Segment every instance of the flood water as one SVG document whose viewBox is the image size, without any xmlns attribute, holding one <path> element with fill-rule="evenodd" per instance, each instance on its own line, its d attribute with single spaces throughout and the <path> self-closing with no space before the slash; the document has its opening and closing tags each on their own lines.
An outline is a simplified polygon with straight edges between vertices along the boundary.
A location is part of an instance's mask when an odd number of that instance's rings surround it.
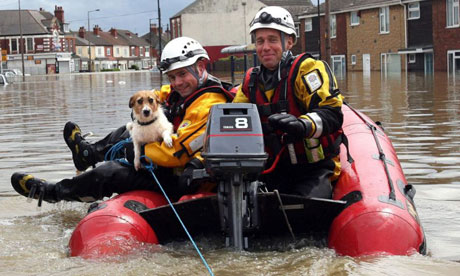
<svg viewBox="0 0 460 276">
<path fill-rule="evenodd" d="M 73 176 L 75 172 L 70 153 L 62 137 L 63 126 L 69 120 L 77 122 L 84 132 L 91 131 L 95 134 L 88 139 L 95 140 L 130 120 L 129 98 L 136 90 L 158 88 L 160 76 L 156 73 L 139 72 L 135 73 L 117 73 L 29 77 L 26 82 L 0 87 L 0 275 L 206 275 L 207 271 L 189 242 L 169 244 L 164 246 L 148 246 L 131 255 L 110 260 L 94 261 L 68 257 L 67 243 L 75 226 L 88 210 L 88 204 L 74 203 L 45 204 L 39 211 L 35 202 L 27 203 L 25 198 L 16 194 L 9 183 L 11 174 L 17 171 L 28 172 L 51 181 Z M 428 255 L 353 258 L 337 256 L 333 250 L 313 247 L 298 248 L 282 242 L 273 249 L 259 252 L 233 252 L 222 248 L 211 240 L 197 241 L 215 275 L 460 275 L 460 269 L 460 179 L 460 76 L 455 80 L 442 73 L 429 76 L 414 73 L 383 77 L 377 72 L 365 77 L 360 73 L 349 73 L 346 78 L 338 81 L 347 101 L 376 121 L 380 121 L 393 142 L 408 181 L 417 187 L 416 206 L 427 236 Z"/>
</svg>

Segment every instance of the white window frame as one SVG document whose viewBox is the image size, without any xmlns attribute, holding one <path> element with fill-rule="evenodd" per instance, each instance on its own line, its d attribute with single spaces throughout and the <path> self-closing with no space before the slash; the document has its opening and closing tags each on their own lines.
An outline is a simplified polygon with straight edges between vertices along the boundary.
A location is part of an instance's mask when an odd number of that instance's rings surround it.
<svg viewBox="0 0 460 276">
<path fill-rule="evenodd" d="M 356 55 L 351 55 L 351 65 L 356 65 Z"/>
<path fill-rule="evenodd" d="M 106 50 L 106 55 L 109 56 L 111 55 L 111 50 L 112 49 L 108 48 Z"/>
<path fill-rule="evenodd" d="M 16 38 L 11 38 L 9 43 L 10 49 L 10 53 L 12 53 L 14 51 L 19 53 L 19 47 L 20 49 L 19 40 Z M 16 43 L 16 48 L 17 49 L 13 50 L 13 41 L 17 42 Z"/>
<path fill-rule="evenodd" d="M 33 52 L 34 50 L 34 38 L 32 37 L 29 37 L 25 38 L 26 46 L 25 44 L 26 48 L 26 52 Z M 29 49 L 29 40 L 33 41 L 32 42 L 31 45 L 31 49 Z"/>
<path fill-rule="evenodd" d="M 336 15 L 334 14 L 330 16 L 330 36 L 331 38 L 335 38 L 336 36 Z"/>
<path fill-rule="evenodd" d="M 408 20 L 415 20 L 420 18 L 420 2 L 415 2 L 413 3 L 409 3 L 408 6 Z"/>
<path fill-rule="evenodd" d="M 313 29 L 312 22 L 312 18 L 306 18 L 305 21 L 304 26 L 305 24 L 305 32 L 311 32 Z"/>
<path fill-rule="evenodd" d="M 360 24 L 360 16 L 358 15 L 358 11 L 353 11 L 351 12 L 350 13 L 350 25 L 352 26 L 356 26 Z"/>
<path fill-rule="evenodd" d="M 451 76 L 451 73 L 454 77 L 457 70 L 458 72 L 460 69 L 460 68 L 456 68 L 455 62 L 456 58 L 460 60 L 460 50 L 448 50 L 447 53 L 447 71 L 449 76 Z"/>
<path fill-rule="evenodd" d="M 411 63 L 416 63 L 416 54 L 414 53 L 410 53 L 412 54 L 408 54 L 408 62 Z"/>
<path fill-rule="evenodd" d="M 301 36 L 299 35 L 300 33 L 300 23 L 296 23 L 295 26 L 296 32 L 296 36 L 297 38 Z"/>
<path fill-rule="evenodd" d="M 389 12 L 390 14 L 389 7 L 390 6 L 385 6 L 387 7 L 381 7 L 379 10 L 379 14 L 380 30 L 380 34 L 388 34 L 390 31 L 390 22 L 389 18 L 390 18 Z"/>
<path fill-rule="evenodd" d="M 459 27 L 460 25 L 460 18 L 459 20 L 460 15 L 459 0 L 446 0 L 446 27 Z"/>
<path fill-rule="evenodd" d="M 133 45 L 130 50 L 130 56 L 135 56 L 135 48 Z"/>
<path fill-rule="evenodd" d="M 333 72 L 336 77 L 341 76 L 339 77 L 344 77 L 346 73 L 346 60 L 345 55 L 331 55 L 331 68 Z M 335 64 L 338 63 L 340 67 L 340 72 L 336 72 L 336 68 Z"/>
</svg>

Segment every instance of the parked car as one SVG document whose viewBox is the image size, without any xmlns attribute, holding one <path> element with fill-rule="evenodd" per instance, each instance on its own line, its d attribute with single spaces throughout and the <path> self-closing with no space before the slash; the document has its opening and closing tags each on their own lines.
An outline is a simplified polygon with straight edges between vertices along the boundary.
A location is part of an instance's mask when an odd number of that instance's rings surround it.
<svg viewBox="0 0 460 276">
<path fill-rule="evenodd" d="M 9 83 L 6 77 L 4 76 L 6 75 L 0 74 L 0 85 L 5 85 L 9 84 Z"/>
<path fill-rule="evenodd" d="M 17 76 L 22 76 L 23 74 L 21 70 L 17 69 L 3 69 L 3 74 L 7 73 L 5 72 L 10 72 Z M 30 74 L 25 74 L 25 76 L 30 76 Z"/>
</svg>

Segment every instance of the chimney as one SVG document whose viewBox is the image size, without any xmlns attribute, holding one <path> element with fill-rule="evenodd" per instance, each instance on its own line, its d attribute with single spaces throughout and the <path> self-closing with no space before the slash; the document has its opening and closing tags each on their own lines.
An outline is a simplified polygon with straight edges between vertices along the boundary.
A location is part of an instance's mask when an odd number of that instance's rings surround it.
<svg viewBox="0 0 460 276">
<path fill-rule="evenodd" d="M 85 34 L 86 32 L 84 27 L 80 27 L 78 32 L 78 36 L 81 38 L 85 38 Z"/>
<path fill-rule="evenodd" d="M 150 32 L 156 35 L 158 35 L 158 29 L 156 24 L 151 24 L 150 27 Z"/>
<path fill-rule="evenodd" d="M 100 27 L 97 25 L 95 25 L 93 29 L 93 31 L 94 35 L 99 36 L 99 32 L 101 31 Z"/>
<path fill-rule="evenodd" d="M 110 31 L 111 35 L 116 38 L 117 38 L 117 30 L 113 28 L 111 28 Z"/>
<path fill-rule="evenodd" d="M 66 23 L 64 21 L 64 11 L 61 6 L 57 6 L 56 4 L 54 14 L 57 19 L 62 23 Z"/>
</svg>

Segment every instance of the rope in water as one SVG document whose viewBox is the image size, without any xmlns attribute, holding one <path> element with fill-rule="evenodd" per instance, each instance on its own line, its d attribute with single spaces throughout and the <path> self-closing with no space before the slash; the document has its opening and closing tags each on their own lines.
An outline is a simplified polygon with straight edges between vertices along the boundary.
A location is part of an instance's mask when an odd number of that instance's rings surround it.
<svg viewBox="0 0 460 276">
<path fill-rule="evenodd" d="M 150 164 L 144 164 L 145 169 L 149 171 L 159 187 L 167 201 L 180 223 L 188 237 L 207 269 L 210 275 L 214 276 L 212 271 L 201 252 L 183 222 L 173 205 L 162 186 L 153 171 L 155 166 L 150 158 L 144 155 L 140 157 Z M 117 158 L 120 156 L 120 152 L 124 149 L 125 145 L 131 142 L 131 137 L 121 141 L 112 146 L 107 152 L 104 157 L 105 161 L 116 160 L 126 164 L 131 165 L 126 159 L 122 158 Z"/>
<path fill-rule="evenodd" d="M 191 242 L 211 276 L 215 276 L 214 275 L 210 267 L 199 249 L 196 244 L 183 222 L 173 205 L 166 193 L 153 171 L 154 170 L 154 166 L 152 160 L 148 157 L 144 155 L 140 157 L 143 158 L 148 162 L 149 162 L 149 165 L 145 165 L 145 168 L 149 171 L 159 187 L 167 201 L 180 223 Z"/>
</svg>

